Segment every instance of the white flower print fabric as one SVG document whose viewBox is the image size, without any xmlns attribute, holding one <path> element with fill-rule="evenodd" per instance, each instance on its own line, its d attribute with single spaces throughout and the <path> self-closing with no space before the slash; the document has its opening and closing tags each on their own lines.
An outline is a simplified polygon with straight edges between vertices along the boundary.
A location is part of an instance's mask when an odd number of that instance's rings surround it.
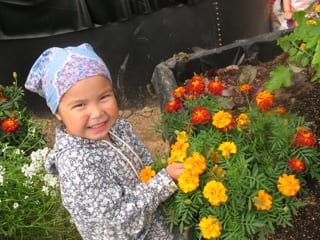
<svg viewBox="0 0 320 240">
<path fill-rule="evenodd" d="M 158 208 L 160 204 L 173 194 L 178 187 L 164 169 L 160 171 L 147 183 L 141 183 L 134 172 L 132 168 L 122 156 L 110 146 L 102 141 L 95 141 L 73 136 L 66 134 L 64 126 L 60 124 L 56 131 L 56 144 L 46 160 L 46 168 L 49 173 L 54 173 L 59 175 L 63 204 L 70 213 L 83 239 L 88 240 L 141 240 L 160 240 L 173 239 L 173 234 L 170 233 Z M 132 127 L 126 120 L 119 118 L 111 130 L 113 134 L 117 135 L 133 149 L 145 165 L 149 165 L 152 161 L 150 153 L 142 142 L 135 134 Z M 111 144 L 120 150 L 127 157 L 138 172 L 142 169 L 140 162 L 124 143 L 111 135 Z"/>
</svg>

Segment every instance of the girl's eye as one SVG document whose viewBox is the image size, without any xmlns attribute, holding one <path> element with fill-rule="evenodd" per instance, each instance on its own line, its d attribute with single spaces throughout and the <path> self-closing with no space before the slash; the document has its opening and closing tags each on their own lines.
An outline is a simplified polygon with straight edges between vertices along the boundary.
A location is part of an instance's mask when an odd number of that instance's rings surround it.
<svg viewBox="0 0 320 240">
<path fill-rule="evenodd" d="M 107 95 L 103 95 L 101 98 L 101 100 L 103 100 L 109 97 L 111 95 L 109 94 L 105 94 Z"/>
<path fill-rule="evenodd" d="M 80 103 L 78 104 L 74 105 L 71 107 L 75 109 L 84 107 L 84 104 L 82 103 Z"/>
</svg>

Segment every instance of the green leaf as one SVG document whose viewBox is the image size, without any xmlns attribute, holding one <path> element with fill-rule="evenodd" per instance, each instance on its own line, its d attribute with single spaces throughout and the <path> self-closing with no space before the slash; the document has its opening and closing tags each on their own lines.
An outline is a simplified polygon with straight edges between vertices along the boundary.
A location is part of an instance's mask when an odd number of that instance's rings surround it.
<svg viewBox="0 0 320 240">
<path fill-rule="evenodd" d="M 275 70 L 270 73 L 270 78 L 266 83 L 266 89 L 270 91 L 273 91 L 281 88 L 281 86 L 288 87 L 291 85 L 291 74 L 290 69 L 282 65 L 279 65 Z"/>
</svg>

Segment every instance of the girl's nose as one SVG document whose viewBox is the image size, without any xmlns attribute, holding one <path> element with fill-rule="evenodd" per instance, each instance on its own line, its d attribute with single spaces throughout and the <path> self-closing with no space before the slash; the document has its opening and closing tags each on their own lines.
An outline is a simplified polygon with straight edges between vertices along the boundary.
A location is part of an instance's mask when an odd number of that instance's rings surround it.
<svg viewBox="0 0 320 240">
<path fill-rule="evenodd" d="M 91 118 L 98 118 L 102 116 L 103 114 L 103 110 L 97 103 L 96 105 L 92 105 L 91 108 Z"/>
</svg>

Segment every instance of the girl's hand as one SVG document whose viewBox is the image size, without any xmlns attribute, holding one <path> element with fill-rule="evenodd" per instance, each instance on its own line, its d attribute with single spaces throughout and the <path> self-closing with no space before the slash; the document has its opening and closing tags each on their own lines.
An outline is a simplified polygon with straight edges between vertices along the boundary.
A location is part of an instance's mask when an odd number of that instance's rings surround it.
<svg viewBox="0 0 320 240">
<path fill-rule="evenodd" d="M 181 174 L 184 170 L 184 168 L 183 163 L 173 163 L 169 165 L 166 168 L 167 173 L 175 180 L 177 180 Z"/>
</svg>

